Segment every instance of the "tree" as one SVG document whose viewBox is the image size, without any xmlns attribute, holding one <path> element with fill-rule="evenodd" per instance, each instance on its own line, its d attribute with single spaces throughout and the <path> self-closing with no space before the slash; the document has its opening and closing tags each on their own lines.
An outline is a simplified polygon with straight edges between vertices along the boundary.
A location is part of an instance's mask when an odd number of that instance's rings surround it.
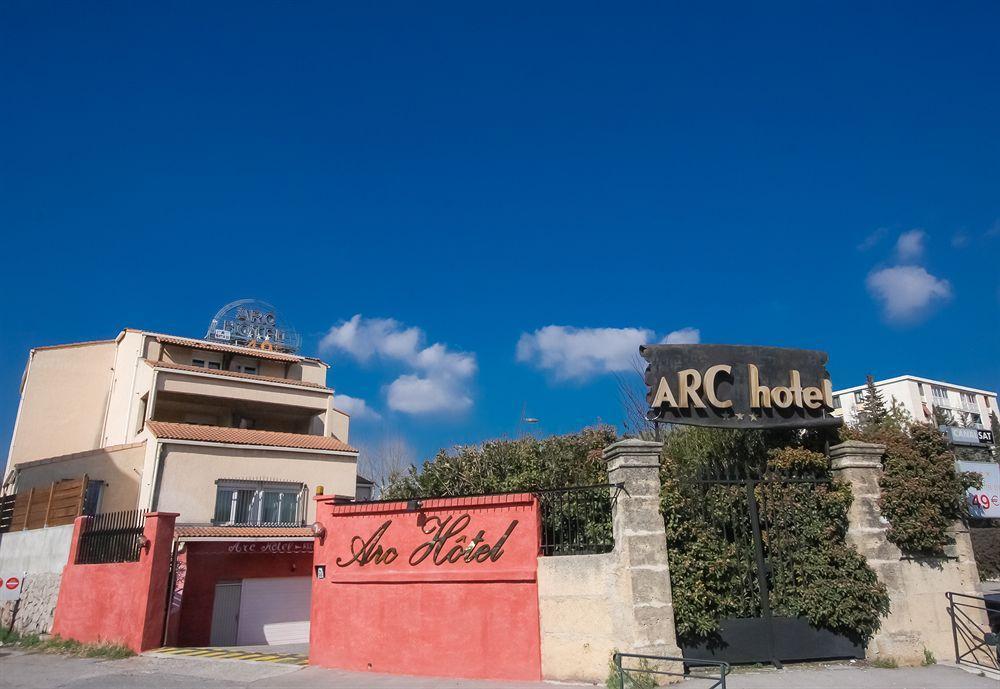
<svg viewBox="0 0 1000 689">
<path fill-rule="evenodd" d="M 935 406 L 932 410 L 933 417 L 935 426 L 957 426 L 958 424 L 952 412 L 946 408 Z"/>
<path fill-rule="evenodd" d="M 364 445 L 359 448 L 358 473 L 373 482 L 376 488 L 376 497 L 381 497 L 388 487 L 405 474 L 414 464 L 416 460 L 415 452 L 401 436 L 391 434 L 382 436 L 374 445 Z"/>
<path fill-rule="evenodd" d="M 993 436 L 994 443 L 993 452 L 994 458 L 998 461 L 1000 461 L 1000 420 L 995 413 L 991 411 L 990 416 L 990 424 Z"/>
<path fill-rule="evenodd" d="M 866 376 L 866 392 L 863 397 L 862 404 L 863 411 L 860 416 L 864 425 L 869 426 L 880 426 L 887 420 L 889 413 L 886 405 L 885 400 L 880 391 L 876 386 L 872 375 Z"/>
</svg>

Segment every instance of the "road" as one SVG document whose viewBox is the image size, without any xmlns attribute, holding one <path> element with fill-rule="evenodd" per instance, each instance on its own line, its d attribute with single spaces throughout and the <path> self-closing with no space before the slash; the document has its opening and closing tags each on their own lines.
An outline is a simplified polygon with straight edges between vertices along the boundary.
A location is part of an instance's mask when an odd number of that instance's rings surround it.
<svg viewBox="0 0 1000 689">
<path fill-rule="evenodd" d="M 253 687 L 264 689 L 523 689 L 566 688 L 574 685 L 456 680 L 352 673 L 318 668 L 289 666 L 263 662 L 143 656 L 111 661 L 24 652 L 0 647 L 0 689 L 233 689 Z M 960 669 L 941 665 L 923 668 L 877 669 L 841 666 L 794 668 L 779 672 L 768 670 L 736 673 L 730 676 L 726 689 L 997 689 L 999 681 L 968 673 Z M 709 685 L 694 678 L 683 683 L 684 689 L 702 689 Z"/>
</svg>

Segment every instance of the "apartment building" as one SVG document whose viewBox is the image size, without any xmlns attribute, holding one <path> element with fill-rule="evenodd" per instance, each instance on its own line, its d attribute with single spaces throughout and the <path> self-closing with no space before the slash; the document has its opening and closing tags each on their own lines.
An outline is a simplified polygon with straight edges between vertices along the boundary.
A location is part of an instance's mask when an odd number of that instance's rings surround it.
<svg viewBox="0 0 1000 689">
<path fill-rule="evenodd" d="M 950 439 L 957 445 L 974 446 L 992 446 L 995 440 L 991 437 L 991 414 L 1000 417 L 997 400 L 997 393 L 985 390 L 909 375 L 904 375 L 875 382 L 875 387 L 881 391 L 887 402 L 894 401 L 901 405 L 915 421 L 948 426 Z M 842 415 L 847 422 L 857 421 L 863 409 L 867 386 L 863 384 L 834 391 L 835 414 Z M 948 423 L 939 424 L 942 419 Z"/>
<path fill-rule="evenodd" d="M 246 300 L 222 309 L 203 339 L 126 328 L 113 339 L 34 348 L 29 355 L 4 480 L 5 492 L 22 494 L 64 480 L 86 478 L 85 514 L 138 510 L 179 513 L 176 530 L 178 561 L 185 576 L 178 584 L 170 624 L 175 643 L 192 645 L 297 642 L 307 640 L 313 520 L 317 493 L 355 498 L 357 487 L 357 451 L 348 444 L 350 416 L 333 406 L 334 391 L 328 384 L 328 363 L 296 353 L 270 307 Z"/>
</svg>

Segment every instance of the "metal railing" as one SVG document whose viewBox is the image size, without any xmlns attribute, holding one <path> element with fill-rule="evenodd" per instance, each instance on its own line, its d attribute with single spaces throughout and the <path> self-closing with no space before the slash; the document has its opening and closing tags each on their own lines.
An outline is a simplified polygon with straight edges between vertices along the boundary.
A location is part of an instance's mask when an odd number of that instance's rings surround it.
<svg viewBox="0 0 1000 689">
<path fill-rule="evenodd" d="M 137 562 L 144 542 L 145 510 L 130 510 L 96 515 L 87 519 L 82 526 L 75 564 L 92 564 Z"/>
<path fill-rule="evenodd" d="M 956 658 L 956 663 L 994 672 L 1000 672 L 1000 599 L 993 600 L 971 595 L 952 592 L 947 592 Z"/>
<path fill-rule="evenodd" d="M 640 687 L 656 686 L 661 683 L 656 680 L 656 675 L 678 677 L 690 680 L 699 679 L 712 683 L 707 685 L 699 685 L 700 689 L 726 689 L 726 678 L 730 668 L 728 663 L 719 661 L 686 659 L 681 657 L 658 656 L 643 654 L 621 653 L 616 652 L 613 657 L 613 661 L 619 689 L 633 689 Z M 695 663 L 700 666 L 714 667 L 718 668 L 718 677 L 700 674 L 695 676 L 685 674 L 684 663 Z"/>
<path fill-rule="evenodd" d="M 607 553 L 613 551 L 612 513 L 614 503 L 623 487 L 621 483 L 596 485 L 534 491 L 540 503 L 542 528 L 541 535 L 541 554 L 545 556 Z"/>
</svg>

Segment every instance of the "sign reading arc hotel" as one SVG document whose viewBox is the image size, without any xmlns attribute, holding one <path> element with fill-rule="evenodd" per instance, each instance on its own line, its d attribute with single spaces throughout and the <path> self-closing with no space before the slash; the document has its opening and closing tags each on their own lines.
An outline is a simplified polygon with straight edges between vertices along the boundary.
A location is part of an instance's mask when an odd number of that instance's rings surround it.
<svg viewBox="0 0 1000 689">
<path fill-rule="evenodd" d="M 794 428 L 838 426 L 842 419 L 833 416 L 832 386 L 825 365 L 829 357 L 824 352 L 785 348 L 729 345 L 652 345 L 640 347 L 640 354 L 648 363 L 645 375 L 650 420 L 659 422 L 733 428 Z"/>
</svg>

